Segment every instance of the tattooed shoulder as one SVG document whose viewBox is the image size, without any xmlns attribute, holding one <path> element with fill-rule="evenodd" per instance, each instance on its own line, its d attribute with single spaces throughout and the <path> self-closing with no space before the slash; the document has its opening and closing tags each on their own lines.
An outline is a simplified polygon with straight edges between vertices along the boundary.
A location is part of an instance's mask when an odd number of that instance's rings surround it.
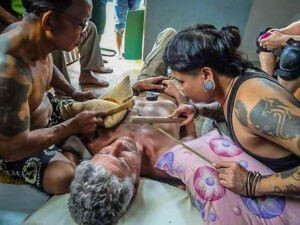
<svg viewBox="0 0 300 225">
<path fill-rule="evenodd" d="M 295 106 L 300 107 L 300 102 L 290 93 L 282 86 L 278 83 L 265 79 L 259 79 L 260 82 L 266 86 L 271 88 L 277 92 L 280 93 L 285 93 L 285 95 L 288 99 L 290 103 L 294 104 Z"/>
<path fill-rule="evenodd" d="M 256 130 L 265 134 L 280 138 L 285 140 L 292 139 L 300 135 L 300 119 L 299 115 L 291 113 L 290 108 L 285 105 L 283 101 L 275 98 L 269 98 L 265 97 L 260 99 L 258 103 L 254 106 L 250 112 L 249 117 L 251 122 L 253 126 Z"/>
<path fill-rule="evenodd" d="M 23 78 L 18 78 L 23 75 L 17 74 L 15 68 L 14 70 L 6 65 L 14 62 L 5 62 L 1 62 L 0 75 L 0 134 L 10 137 L 14 136 L 28 129 L 29 123 L 29 118 L 28 97 L 30 88 L 30 84 L 28 80 Z"/>
</svg>

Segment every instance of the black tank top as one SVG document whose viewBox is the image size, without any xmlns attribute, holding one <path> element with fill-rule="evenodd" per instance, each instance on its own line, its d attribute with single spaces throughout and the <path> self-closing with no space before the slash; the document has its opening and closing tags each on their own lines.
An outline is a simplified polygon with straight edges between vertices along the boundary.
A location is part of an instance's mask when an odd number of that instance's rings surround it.
<svg viewBox="0 0 300 225">
<path fill-rule="evenodd" d="M 300 157 L 294 154 L 289 155 L 285 157 L 273 159 L 274 158 L 268 158 L 260 156 L 257 155 L 252 153 L 248 150 L 243 147 L 238 140 L 234 132 L 232 121 L 232 115 L 237 91 L 241 84 L 247 80 L 254 78 L 261 78 L 269 80 L 273 82 L 277 83 L 275 80 L 268 75 L 263 72 L 259 71 L 247 71 L 246 73 L 238 78 L 233 86 L 228 100 L 227 113 L 227 122 L 228 128 L 232 138 L 236 144 L 238 144 L 245 152 L 253 157 L 271 169 L 276 172 L 278 172 L 291 169 L 300 165 Z M 300 108 L 300 102 L 295 98 L 296 102 L 298 102 Z"/>
</svg>

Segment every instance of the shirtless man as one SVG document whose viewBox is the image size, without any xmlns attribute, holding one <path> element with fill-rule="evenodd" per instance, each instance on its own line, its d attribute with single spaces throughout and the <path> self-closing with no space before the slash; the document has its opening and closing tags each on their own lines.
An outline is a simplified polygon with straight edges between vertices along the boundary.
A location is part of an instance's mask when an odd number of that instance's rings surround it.
<svg viewBox="0 0 300 225">
<path fill-rule="evenodd" d="M 61 121 L 58 103 L 52 95 L 46 93 L 52 84 L 64 88 L 69 88 L 60 82 L 59 77 L 52 77 L 53 65 L 50 53 L 56 49 L 68 51 L 79 45 L 86 29 L 87 22 L 91 14 L 91 2 L 87 0 L 54 1 L 48 0 L 23 0 L 24 7 L 27 12 L 19 27 L 0 36 L 0 80 L 1 84 L 0 95 L 0 168 L 20 177 L 25 181 L 49 193 L 60 194 L 68 191 L 70 182 L 73 178 L 76 160 L 76 156 L 71 153 L 60 154 L 61 150 L 55 145 L 60 143 L 66 138 L 73 134 L 94 132 L 97 125 L 101 122 L 101 118 L 97 118 L 93 112 L 84 111 L 75 117 L 63 122 Z M 75 91 L 71 88 L 67 90 L 71 95 Z"/>
<path fill-rule="evenodd" d="M 109 224 L 114 221 L 117 221 L 125 211 L 138 187 L 140 175 L 141 176 L 178 183 L 180 181 L 153 167 L 162 154 L 176 145 L 175 141 L 166 136 L 148 124 L 137 124 L 129 123 L 129 120 L 132 115 L 151 116 L 169 116 L 176 108 L 175 100 L 162 92 L 156 101 L 147 101 L 145 96 L 142 95 L 134 98 L 134 106 L 121 124 L 117 127 L 109 130 L 100 128 L 100 136 L 94 141 L 88 144 L 88 149 L 93 156 L 92 160 L 83 161 L 77 168 L 74 180 L 71 186 L 71 197 L 69 203 L 69 207 L 71 214 L 77 223 L 82 224 Z M 180 136 L 180 124 L 156 124 L 154 125 L 162 129 L 178 139 Z M 186 136 L 195 138 L 195 131 L 192 126 L 188 127 Z M 169 90 L 174 88 L 172 81 L 165 81 Z M 111 201 L 106 197 L 108 189 L 112 196 Z M 148 85 L 144 83 L 142 88 L 153 87 L 153 83 Z M 97 202 L 96 208 L 88 208 Z M 83 209 L 82 204 L 90 204 Z M 95 210 L 97 207 L 99 211 Z"/>
</svg>

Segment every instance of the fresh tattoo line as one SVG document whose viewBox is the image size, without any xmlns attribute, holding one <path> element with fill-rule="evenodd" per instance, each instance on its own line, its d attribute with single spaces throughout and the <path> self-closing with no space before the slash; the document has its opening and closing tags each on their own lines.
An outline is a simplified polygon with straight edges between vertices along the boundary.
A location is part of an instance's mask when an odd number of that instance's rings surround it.
<svg viewBox="0 0 300 225">
<path fill-rule="evenodd" d="M 250 113 L 250 120 L 253 124 L 254 128 L 260 132 L 287 140 L 292 139 L 300 135 L 300 117 L 291 113 L 288 107 L 281 101 L 277 99 L 273 98 L 263 98 L 258 102 L 256 106 L 254 106 Z"/>
</svg>

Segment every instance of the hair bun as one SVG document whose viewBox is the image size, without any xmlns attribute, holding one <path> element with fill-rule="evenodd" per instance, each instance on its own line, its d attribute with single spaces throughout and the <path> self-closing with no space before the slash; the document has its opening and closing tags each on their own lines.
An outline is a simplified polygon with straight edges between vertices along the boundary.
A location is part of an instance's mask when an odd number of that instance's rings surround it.
<svg viewBox="0 0 300 225">
<path fill-rule="evenodd" d="M 241 43 L 241 38 L 239 30 L 239 28 L 235 26 L 226 26 L 221 28 L 222 36 L 224 38 L 225 42 L 228 46 L 228 48 L 236 50 L 240 45 Z"/>
</svg>

